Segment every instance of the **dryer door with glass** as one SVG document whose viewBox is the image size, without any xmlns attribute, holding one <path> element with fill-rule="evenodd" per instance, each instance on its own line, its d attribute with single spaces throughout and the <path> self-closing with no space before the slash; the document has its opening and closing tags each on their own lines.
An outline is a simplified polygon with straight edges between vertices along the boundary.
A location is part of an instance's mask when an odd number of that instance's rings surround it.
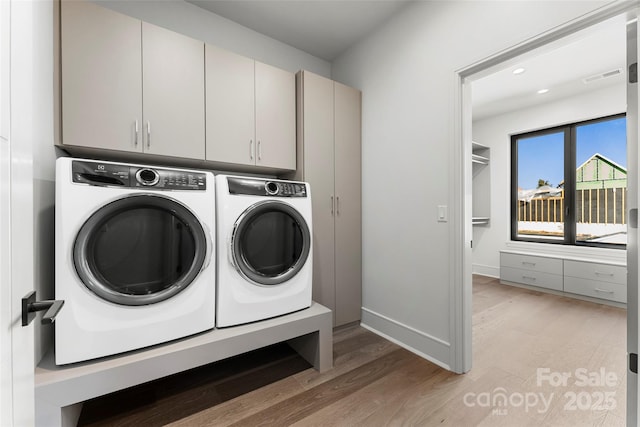
<svg viewBox="0 0 640 427">
<path fill-rule="evenodd" d="M 98 297 L 116 304 L 135 306 L 153 304 L 169 299 L 187 288 L 199 274 L 205 264 L 207 252 L 207 239 L 202 224 L 190 210 L 172 198 L 153 194 L 139 193 L 120 198 L 96 210 L 81 227 L 76 237 L 73 250 L 73 261 L 78 275 L 85 286 Z"/>
<path fill-rule="evenodd" d="M 231 252 L 234 264 L 239 273 L 246 279 L 256 284 L 268 286 L 281 284 L 293 278 L 303 267 L 309 255 L 311 244 L 311 236 L 309 228 L 305 220 L 298 210 L 289 204 L 276 200 L 271 199 L 253 204 L 241 214 L 234 226 L 231 241 Z"/>
</svg>

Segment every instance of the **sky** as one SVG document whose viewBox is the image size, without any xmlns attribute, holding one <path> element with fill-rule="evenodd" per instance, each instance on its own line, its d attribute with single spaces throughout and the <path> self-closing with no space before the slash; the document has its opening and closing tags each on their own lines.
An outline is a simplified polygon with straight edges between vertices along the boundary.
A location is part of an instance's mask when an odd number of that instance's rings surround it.
<svg viewBox="0 0 640 427">
<path fill-rule="evenodd" d="M 552 187 L 557 187 L 564 179 L 564 160 L 563 133 L 554 133 L 545 135 L 521 139 L 518 142 L 518 186 L 524 190 L 537 188 L 539 179 L 548 180 Z M 595 153 L 599 153 L 620 165 L 626 168 L 626 118 L 617 119 L 577 126 L 576 168 L 581 165 Z"/>
</svg>

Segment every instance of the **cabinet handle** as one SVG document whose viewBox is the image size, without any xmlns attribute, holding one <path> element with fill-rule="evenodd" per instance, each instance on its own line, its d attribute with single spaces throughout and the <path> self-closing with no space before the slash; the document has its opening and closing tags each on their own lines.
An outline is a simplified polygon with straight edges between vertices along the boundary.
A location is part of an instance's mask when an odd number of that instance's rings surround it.
<svg viewBox="0 0 640 427">
<path fill-rule="evenodd" d="M 522 276 L 523 279 L 526 280 L 536 281 L 536 278 L 531 276 Z"/>
<path fill-rule="evenodd" d="M 336 215 L 339 215 L 339 196 L 337 196 L 336 199 Z"/>
<path fill-rule="evenodd" d="M 334 213 L 334 196 L 331 196 L 331 214 L 333 217 Z"/>
<path fill-rule="evenodd" d="M 597 275 L 602 276 L 606 276 L 613 277 L 614 275 L 614 273 L 601 272 L 595 271 L 594 274 Z"/>
<path fill-rule="evenodd" d="M 522 265 L 531 265 L 529 266 L 535 267 L 536 263 L 534 262 L 530 262 L 524 261 L 523 260 Z"/>
<path fill-rule="evenodd" d="M 596 288 L 594 289 L 596 292 L 610 294 L 614 294 L 614 291 L 601 289 L 600 288 Z"/>
<path fill-rule="evenodd" d="M 134 143 L 134 147 L 136 147 L 138 146 L 139 130 L 139 124 L 137 118 L 135 121 L 135 130 Z"/>
<path fill-rule="evenodd" d="M 250 159 L 253 160 L 254 158 L 253 141 L 251 138 L 250 143 Z"/>
<path fill-rule="evenodd" d="M 151 121 L 147 121 L 147 148 L 150 148 L 151 144 L 150 133 L 151 135 L 150 122 Z"/>
<path fill-rule="evenodd" d="M 262 158 L 261 153 L 261 142 L 259 139 L 257 142 L 258 159 L 259 160 L 263 159 Z"/>
</svg>

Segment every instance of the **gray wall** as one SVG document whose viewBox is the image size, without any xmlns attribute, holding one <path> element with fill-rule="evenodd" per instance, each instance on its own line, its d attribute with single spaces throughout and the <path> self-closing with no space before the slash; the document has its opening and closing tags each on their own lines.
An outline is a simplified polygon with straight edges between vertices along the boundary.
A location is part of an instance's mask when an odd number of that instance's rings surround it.
<svg viewBox="0 0 640 427">
<path fill-rule="evenodd" d="M 373 34 L 349 50 L 333 63 L 332 74 L 334 79 L 362 90 L 363 224 L 363 313 L 365 323 L 401 343 L 445 366 L 453 366 L 452 337 L 452 280 L 451 276 L 453 223 L 437 223 L 437 205 L 452 205 L 452 172 L 457 161 L 452 156 L 455 131 L 455 100 L 457 88 L 456 70 L 461 69 L 578 17 L 609 2 L 494 1 L 418 2 L 411 4 Z"/>
</svg>

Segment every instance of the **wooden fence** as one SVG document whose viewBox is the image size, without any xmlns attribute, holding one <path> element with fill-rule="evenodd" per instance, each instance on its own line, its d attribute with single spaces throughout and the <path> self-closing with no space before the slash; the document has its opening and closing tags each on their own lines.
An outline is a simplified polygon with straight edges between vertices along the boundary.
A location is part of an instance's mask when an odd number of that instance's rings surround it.
<svg viewBox="0 0 640 427">
<path fill-rule="evenodd" d="M 590 224 L 626 224 L 626 188 L 609 188 L 607 189 L 582 189 L 576 191 L 576 222 Z M 545 222 L 564 222 L 564 190 L 559 196 L 546 198 L 532 199 L 528 202 L 523 200 L 518 200 L 518 221 Z"/>
</svg>

